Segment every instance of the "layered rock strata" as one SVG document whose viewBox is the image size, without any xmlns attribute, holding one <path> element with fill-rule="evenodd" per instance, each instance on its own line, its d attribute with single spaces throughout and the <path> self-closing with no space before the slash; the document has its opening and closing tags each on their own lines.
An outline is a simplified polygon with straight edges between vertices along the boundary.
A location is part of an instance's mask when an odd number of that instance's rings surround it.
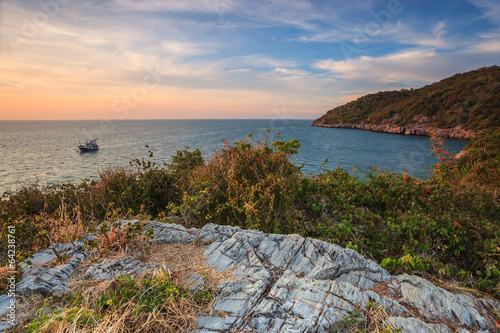
<svg viewBox="0 0 500 333">
<path fill-rule="evenodd" d="M 394 328 L 401 328 L 403 332 L 497 332 L 495 324 L 489 314 L 500 307 L 500 303 L 466 294 L 453 294 L 419 277 L 405 274 L 396 276 L 391 275 L 374 262 L 349 249 L 345 249 L 337 245 L 295 235 L 266 234 L 262 232 L 234 227 L 209 224 L 200 229 L 186 229 L 180 225 L 150 222 L 149 226 L 155 230 L 153 241 L 157 243 L 207 244 L 204 251 L 207 263 L 219 271 L 232 270 L 234 277 L 221 283 L 218 287 L 213 316 L 199 315 L 197 333 L 238 332 L 327 332 L 353 313 L 359 313 L 361 322 L 368 320 L 367 307 L 374 303 L 383 309 L 383 325 Z M 81 243 L 65 245 L 69 263 L 52 267 L 43 265 L 52 260 L 50 253 L 43 251 L 36 255 L 36 264 L 25 271 L 16 289 L 20 294 L 39 293 L 46 295 L 65 291 L 64 284 L 87 254 Z M 143 265 L 131 257 L 93 264 L 86 270 L 85 279 L 101 280 L 112 279 L 121 274 L 144 274 L 158 268 L 155 264 Z M 3 295 L 0 299 L 0 314 L 7 301 Z M 4 328 L 7 322 L 0 322 L 0 327 Z M 202 283 L 198 276 L 192 278 Z"/>
<path fill-rule="evenodd" d="M 376 125 L 363 123 L 349 123 L 327 124 L 317 122 L 313 122 L 310 126 L 333 128 L 340 128 L 357 129 L 368 130 L 376 132 L 382 132 L 396 134 L 427 136 L 431 136 L 434 132 L 438 137 L 449 138 L 466 139 L 470 140 L 475 136 L 476 132 L 471 130 L 466 130 L 459 126 L 451 128 L 433 128 L 424 123 L 409 124 L 402 126 L 391 124 L 380 124 Z"/>
</svg>

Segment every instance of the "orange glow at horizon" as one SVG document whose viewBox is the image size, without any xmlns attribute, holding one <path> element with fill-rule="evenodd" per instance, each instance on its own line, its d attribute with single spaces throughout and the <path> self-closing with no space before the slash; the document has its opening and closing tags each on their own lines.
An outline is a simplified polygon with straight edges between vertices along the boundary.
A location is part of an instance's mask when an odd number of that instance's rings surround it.
<svg viewBox="0 0 500 333">
<path fill-rule="evenodd" d="M 56 120 L 101 119 L 177 119 L 225 118 L 266 118 L 281 117 L 294 119 L 315 117 L 301 111 L 301 107 L 308 108 L 307 102 L 289 107 L 284 103 L 276 103 L 271 95 L 267 96 L 259 92 L 233 91 L 230 99 L 227 95 L 227 91 L 201 90 L 187 90 L 165 87 L 159 87 L 148 93 L 146 97 L 137 99 L 131 97 L 130 89 L 114 89 L 116 92 L 97 95 L 80 95 L 22 96 L 17 95 L 8 87 L 1 87 L 0 92 L 0 97 L 2 104 L 0 111 L 0 120 Z M 319 113 L 327 107 L 318 105 Z"/>
</svg>

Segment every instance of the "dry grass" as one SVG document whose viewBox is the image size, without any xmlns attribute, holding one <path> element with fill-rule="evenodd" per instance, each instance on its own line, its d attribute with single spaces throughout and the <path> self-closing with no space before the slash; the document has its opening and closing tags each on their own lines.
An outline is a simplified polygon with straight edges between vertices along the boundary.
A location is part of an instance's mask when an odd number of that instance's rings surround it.
<svg viewBox="0 0 500 333">
<path fill-rule="evenodd" d="M 388 314 L 382 306 L 372 303 L 367 303 L 366 309 L 362 310 L 359 304 L 356 309 L 348 315 L 342 320 L 338 321 L 333 328 L 328 331 L 330 333 L 362 333 L 366 332 L 381 333 L 390 333 L 401 332 L 389 318 Z"/>
<path fill-rule="evenodd" d="M 8 266 L 3 266 L 5 267 L 0 267 L 0 289 L 4 290 L 7 289 L 7 277 L 12 273 L 12 269 Z"/>
<path fill-rule="evenodd" d="M 365 328 L 364 332 L 372 332 L 377 333 L 388 332 L 392 332 L 397 330 L 397 328 L 394 324 L 389 318 L 389 316 L 383 307 L 379 305 L 373 305 L 367 309 L 365 313 L 366 317 L 366 321 Z"/>
<path fill-rule="evenodd" d="M 142 311 L 134 311 L 137 307 L 137 299 L 133 298 L 113 311 L 96 307 L 97 301 L 105 290 L 109 289 L 112 281 L 97 282 L 93 281 L 83 281 L 82 277 L 96 259 L 83 262 L 68 284 L 74 294 L 78 291 L 81 303 L 75 305 L 72 300 L 50 299 L 47 303 L 51 310 L 59 309 L 64 311 L 60 315 L 51 317 L 37 332 L 52 333 L 84 333 L 97 332 L 101 333 L 122 332 L 189 332 L 196 328 L 197 321 L 196 316 L 201 313 L 211 314 L 213 299 L 203 299 L 193 295 L 186 297 L 176 297 L 165 300 L 161 308 L 152 312 Z M 188 277 L 195 273 L 203 277 L 205 290 L 213 292 L 219 283 L 233 276 L 232 272 L 218 272 L 213 268 L 207 265 L 203 256 L 203 248 L 192 245 L 182 244 L 151 245 L 149 255 L 143 261 L 154 264 L 158 264 L 172 269 L 163 269 L 133 278 L 136 282 L 144 278 L 159 282 L 167 280 L 178 286 L 187 290 L 191 287 Z M 36 316 L 36 309 L 42 307 L 43 303 L 41 296 L 35 296 L 41 299 L 29 298 L 21 299 L 19 306 L 32 310 L 23 312 L 21 321 L 29 324 Z M 108 260 L 114 260 L 140 253 L 141 244 L 135 244 L 125 247 L 116 247 L 104 257 L 98 258 L 97 261 Z M 21 328 L 15 332 L 25 332 Z M 81 323 L 88 321 L 85 325 Z"/>
<path fill-rule="evenodd" d="M 78 221 L 70 221 L 69 223 L 66 221 L 54 221 L 55 229 L 53 234 L 53 238 L 59 243 L 68 243 L 72 240 L 79 238 L 88 232 L 83 227 Z"/>
<path fill-rule="evenodd" d="M 172 276 L 175 283 L 185 287 L 190 287 L 189 282 L 186 282 L 188 277 L 194 273 L 204 277 L 205 281 L 205 287 L 212 290 L 223 281 L 231 278 L 235 275 L 230 271 L 219 272 L 207 264 L 203 255 L 203 248 L 201 247 L 185 244 L 164 244 L 160 245 L 156 245 L 151 248 L 151 254 L 147 262 L 173 267 Z"/>
<path fill-rule="evenodd" d="M 109 232 L 105 234 L 100 237 L 100 246 L 103 247 L 113 247 L 117 246 L 120 247 L 125 244 L 124 235 L 125 235 L 124 231 L 118 228 L 112 228 Z"/>
<path fill-rule="evenodd" d="M 28 322 L 38 317 L 37 310 L 43 306 L 44 297 L 38 293 L 34 295 L 26 296 L 20 295 L 16 295 L 17 300 L 16 307 L 16 319 L 21 318 L 23 322 Z"/>
</svg>

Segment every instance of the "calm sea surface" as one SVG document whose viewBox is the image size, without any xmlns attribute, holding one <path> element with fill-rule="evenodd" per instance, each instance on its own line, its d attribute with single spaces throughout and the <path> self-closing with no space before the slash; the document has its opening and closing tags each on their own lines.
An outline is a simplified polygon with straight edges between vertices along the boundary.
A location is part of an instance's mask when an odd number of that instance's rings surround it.
<svg viewBox="0 0 500 333">
<path fill-rule="evenodd" d="M 38 181 L 43 184 L 53 184 L 72 180 L 79 181 L 84 178 L 96 178 L 100 170 L 113 166 L 129 166 L 128 162 L 134 159 L 148 158 L 148 146 L 153 152 L 157 162 L 167 161 L 178 150 L 188 146 L 192 149 L 199 148 L 206 159 L 223 145 L 221 138 L 230 138 L 232 142 L 245 137 L 249 133 L 257 134 L 257 129 L 272 129 L 274 133 L 281 131 L 280 140 L 298 139 L 302 146 L 298 155 L 292 157 L 292 161 L 299 165 L 304 164 L 303 173 L 317 173 L 322 163 L 328 158 L 326 165 L 329 170 L 338 166 L 349 170 L 354 164 L 363 169 L 374 165 L 391 170 L 403 171 L 406 167 L 410 174 L 425 175 L 424 170 L 437 161 L 430 154 L 430 141 L 428 137 L 406 136 L 358 130 L 310 127 L 311 120 L 149 120 L 97 121 L 0 121 L 0 193 L 9 190 L 15 190 L 23 183 Z M 97 137 L 101 150 L 93 152 L 80 153 L 76 146 L 80 143 Z M 468 141 L 448 139 L 444 142 L 450 151 L 460 152 Z"/>
</svg>

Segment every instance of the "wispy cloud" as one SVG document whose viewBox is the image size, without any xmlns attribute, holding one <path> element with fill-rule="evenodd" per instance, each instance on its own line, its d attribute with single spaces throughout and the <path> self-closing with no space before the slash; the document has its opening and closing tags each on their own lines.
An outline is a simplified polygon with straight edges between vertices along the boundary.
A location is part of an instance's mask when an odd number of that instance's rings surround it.
<svg viewBox="0 0 500 333">
<path fill-rule="evenodd" d="M 445 34 L 449 31 L 446 28 L 447 25 L 445 21 L 441 21 L 435 25 L 429 28 L 425 31 L 417 31 L 399 20 L 396 24 L 389 27 L 382 32 L 382 35 L 390 38 L 394 41 L 401 44 L 415 45 L 429 47 L 443 48 L 455 47 L 457 46 L 456 41 L 450 42 L 444 38 Z"/>
<path fill-rule="evenodd" d="M 455 44 L 445 39 L 445 34 L 448 32 L 445 21 L 441 21 L 437 24 L 429 28 L 420 26 L 418 31 L 402 21 L 398 21 L 386 25 L 377 30 L 375 34 L 369 34 L 363 31 L 360 26 L 356 26 L 348 28 L 343 24 L 343 28 L 335 27 L 328 30 L 301 36 L 296 39 L 301 42 L 320 42 L 335 43 L 348 42 L 354 45 L 379 44 L 382 43 L 394 43 L 404 45 L 409 45 L 428 46 L 442 48 L 447 48 Z"/>
<path fill-rule="evenodd" d="M 483 17 L 500 26 L 500 2 L 496 0 L 469 0 L 472 4 L 479 8 L 482 12 Z"/>
<path fill-rule="evenodd" d="M 480 42 L 470 45 L 465 49 L 456 52 L 445 54 L 438 52 L 434 49 L 428 49 L 414 48 L 378 57 L 363 56 L 359 58 L 339 61 L 328 59 L 315 62 L 311 67 L 327 71 L 333 77 L 341 79 L 346 82 L 355 83 L 360 87 L 375 89 L 389 89 L 396 87 L 417 87 L 434 82 L 456 73 L 459 67 L 461 72 L 495 64 L 500 54 L 500 42 L 491 42 Z"/>
<path fill-rule="evenodd" d="M 328 71 L 334 76 L 349 81 L 354 81 L 377 82 L 380 84 L 387 85 L 398 82 L 407 85 L 413 85 L 425 82 L 431 82 L 441 77 L 437 70 L 441 71 L 448 66 L 446 58 L 431 50 L 409 50 L 381 57 L 372 57 L 364 56 L 360 58 L 338 61 L 329 59 L 316 62 L 313 67 Z"/>
</svg>

